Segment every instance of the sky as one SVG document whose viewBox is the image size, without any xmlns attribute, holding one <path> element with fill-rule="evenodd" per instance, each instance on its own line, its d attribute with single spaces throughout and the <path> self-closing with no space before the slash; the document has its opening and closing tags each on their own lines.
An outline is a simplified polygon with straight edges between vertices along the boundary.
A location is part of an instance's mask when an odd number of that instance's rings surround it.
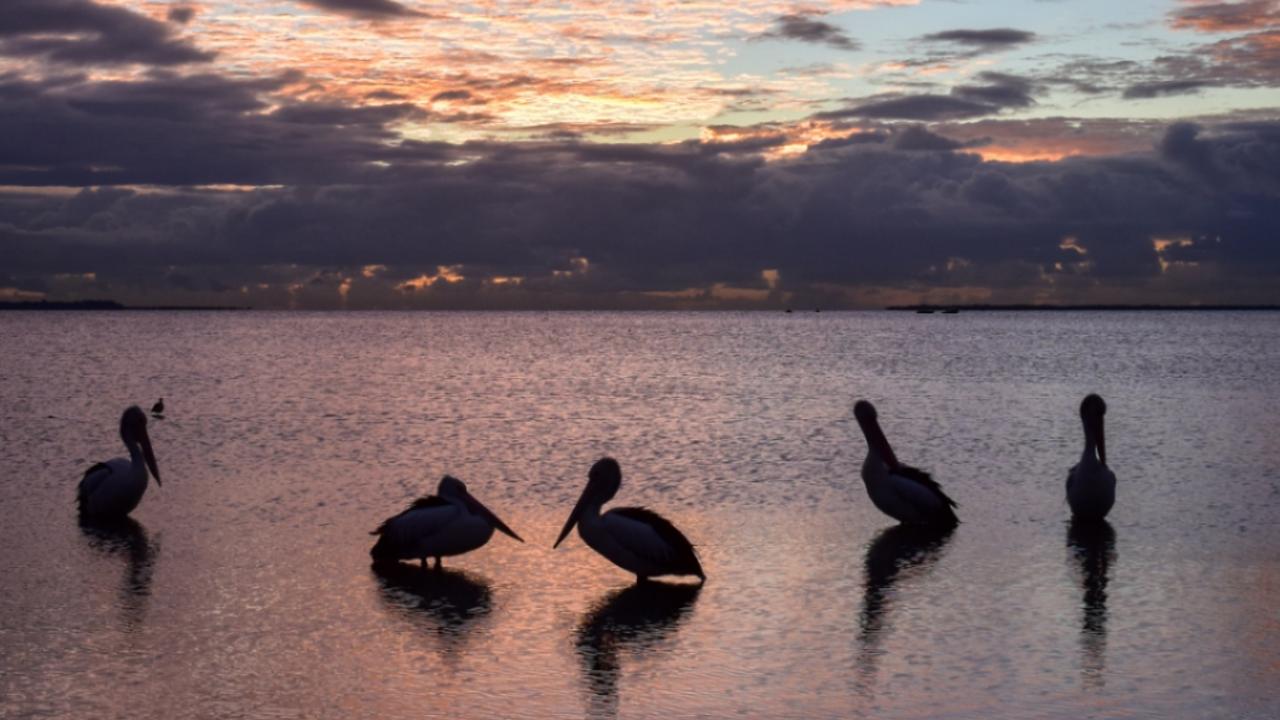
<svg viewBox="0 0 1280 720">
<path fill-rule="evenodd" d="M 678 0 L 537 2 L 401 0 L 3 0 L 0 4 L 0 299 L 112 299 L 132 305 L 209 305 L 312 309 L 432 308 L 436 309 L 857 308 L 906 303 L 1280 303 L 1280 0 L 840 0 L 816 2 Z"/>
</svg>

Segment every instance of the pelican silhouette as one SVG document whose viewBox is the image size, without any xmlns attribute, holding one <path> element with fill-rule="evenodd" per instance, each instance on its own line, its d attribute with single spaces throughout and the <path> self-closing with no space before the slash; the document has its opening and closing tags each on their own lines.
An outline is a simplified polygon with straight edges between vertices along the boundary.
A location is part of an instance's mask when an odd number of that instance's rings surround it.
<svg viewBox="0 0 1280 720">
<path fill-rule="evenodd" d="M 670 575 L 695 575 L 705 582 L 705 575 L 693 546 L 677 528 L 657 513 L 642 507 L 620 507 L 601 514 L 601 506 L 616 495 L 622 480 L 620 467 L 616 460 L 606 457 L 596 462 L 590 470 L 588 483 L 567 520 L 553 548 L 557 547 L 577 524 L 581 538 L 587 545 L 619 567 L 635 574 L 639 583 L 653 576 Z"/>
<path fill-rule="evenodd" d="M 868 452 L 863 464 L 861 474 L 869 496 L 875 506 L 884 513 L 904 524 L 935 525 L 955 525 L 958 521 L 953 509 L 956 504 L 927 472 L 899 463 L 879 425 L 876 409 L 867 400 L 859 400 L 854 407 L 854 413 L 868 445 Z"/>
<path fill-rule="evenodd" d="M 519 541 L 524 541 L 491 511 L 471 495 L 462 481 L 446 474 L 438 484 L 437 494 L 420 498 L 404 511 L 386 520 L 370 534 L 380 537 L 369 552 L 376 562 L 392 562 L 404 559 L 420 559 L 422 566 L 426 566 L 428 557 L 435 557 L 435 568 L 441 568 L 441 557 L 463 554 L 487 544 L 496 529 Z"/>
<path fill-rule="evenodd" d="M 138 506 L 147 488 L 148 468 L 158 486 L 162 483 L 147 430 L 146 414 L 136 405 L 125 409 L 120 421 L 120 435 L 129 453 L 129 458 L 117 458 L 95 464 L 86 471 L 78 486 L 77 504 L 82 518 L 106 519 L 124 517 Z"/>
<path fill-rule="evenodd" d="M 1081 459 L 1069 472 L 1066 487 L 1067 500 L 1074 518 L 1091 521 L 1103 520 L 1113 507 L 1115 500 L 1116 477 L 1107 465 L 1104 426 L 1104 418 L 1107 407 L 1102 398 L 1095 394 L 1090 394 L 1081 402 L 1080 413 L 1085 435 L 1085 444 Z"/>
</svg>

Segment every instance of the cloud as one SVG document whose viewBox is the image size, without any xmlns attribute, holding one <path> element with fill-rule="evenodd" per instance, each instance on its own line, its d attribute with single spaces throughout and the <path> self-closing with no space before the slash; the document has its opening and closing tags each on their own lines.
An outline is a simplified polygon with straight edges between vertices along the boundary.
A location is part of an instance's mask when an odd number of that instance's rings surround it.
<svg viewBox="0 0 1280 720">
<path fill-rule="evenodd" d="M 84 85 L 27 88 L 23 104 L 116 97 L 116 105 L 75 111 L 78 131 L 99 138 L 97 156 L 75 147 L 65 159 L 23 137 L 19 165 L 40 167 L 64 185 L 75 179 L 72 158 L 108 165 L 150 189 L 88 189 L 70 194 L 0 191 L 0 271 L 7 287 L 48 286 L 53 296 L 91 272 L 94 292 L 134 302 L 212 302 L 280 307 L 710 307 L 808 300 L 828 308 L 980 290 L 988 299 L 1073 301 L 1176 299 L 1191 286 L 1203 299 L 1275 301 L 1274 276 L 1280 269 L 1280 122 L 1257 120 L 1216 126 L 1173 125 L 1156 150 L 1127 155 L 1028 163 L 987 162 L 964 150 L 985 140 L 913 125 L 815 142 L 807 152 L 766 163 L 760 156 L 789 142 L 787 127 L 762 127 L 758 134 L 721 127 L 708 142 L 608 145 L 574 141 L 437 143 L 395 141 L 387 129 L 404 109 L 368 116 L 293 102 L 294 118 L 271 108 L 293 77 L 259 82 L 203 79 L 196 89 L 174 76 L 168 88 Z M 156 134 L 155 111 L 177 126 L 173 135 Z M 1157 251 L 1153 239 L 1172 237 L 1191 243 Z M 188 97 L 175 108 L 142 99 Z M 1068 236 L 1088 255 L 1061 249 Z M 764 269 L 776 270 L 771 289 L 761 278 Z M 193 187 L 192 178 L 224 187 Z"/>
<path fill-rule="evenodd" d="M 167 66 L 206 62 L 214 58 L 214 53 L 199 50 L 185 39 L 175 37 L 171 25 L 121 7 L 99 4 L 86 0 L 7 0 L 0 4 L 0 55 L 37 58 L 64 64 L 140 64 Z"/>
<path fill-rule="evenodd" d="M 1171 23 L 1175 28 L 1196 30 L 1203 32 L 1222 32 L 1258 30 L 1280 26 L 1280 3 L 1276 0 L 1246 0 L 1242 2 L 1187 2 L 1183 0 L 1184 6 L 1171 14 Z"/>
<path fill-rule="evenodd" d="M 977 77 L 986 84 L 959 85 L 952 88 L 949 95 L 923 94 L 873 98 L 844 109 L 817 113 L 814 118 L 829 120 L 852 118 L 922 120 L 956 120 L 996 114 L 1007 108 L 1024 108 L 1036 104 L 1032 94 L 1036 87 L 1029 79 L 996 72 L 981 72 Z"/>
<path fill-rule="evenodd" d="M 978 75 L 979 79 L 986 81 L 986 85 L 959 85 L 952 88 L 951 94 L 961 99 L 983 103 L 1000 108 L 1022 108 L 1036 104 L 1032 94 L 1035 89 L 1033 82 L 1022 77 L 1001 73 L 985 71 Z"/>
<path fill-rule="evenodd" d="M 197 8 L 191 6 L 178 5 L 168 8 L 166 18 L 170 21 L 181 25 L 185 25 L 193 20 L 197 12 Z"/>
<path fill-rule="evenodd" d="M 994 29 L 957 29 L 934 33 L 923 36 L 923 41 L 953 43 L 971 48 L 978 52 L 991 52 L 1031 42 L 1037 38 L 1034 32 L 1005 28 L 996 28 Z"/>
<path fill-rule="evenodd" d="M 994 113 L 999 109 L 986 103 L 949 96 L 927 95 L 911 95 L 867 102 L 846 109 L 816 113 L 815 118 L 833 120 L 852 118 L 926 120 L 945 120 L 978 117 Z"/>
<path fill-rule="evenodd" d="M 1146 99 L 1167 96 L 1193 94 L 1198 92 L 1211 84 L 1207 81 L 1197 80 L 1167 80 L 1163 81 L 1137 83 L 1125 89 L 1122 96 L 1126 99 Z"/>
<path fill-rule="evenodd" d="M 412 17 L 425 17 L 425 14 L 411 9 L 393 0 L 297 0 L 304 4 L 347 16 L 363 19 L 381 20 Z"/>
<path fill-rule="evenodd" d="M 756 40 L 784 39 L 824 45 L 841 50 L 857 50 L 860 45 L 837 26 L 827 22 L 815 19 L 812 14 L 788 14 L 776 17 L 774 28 L 751 39 Z"/>
</svg>

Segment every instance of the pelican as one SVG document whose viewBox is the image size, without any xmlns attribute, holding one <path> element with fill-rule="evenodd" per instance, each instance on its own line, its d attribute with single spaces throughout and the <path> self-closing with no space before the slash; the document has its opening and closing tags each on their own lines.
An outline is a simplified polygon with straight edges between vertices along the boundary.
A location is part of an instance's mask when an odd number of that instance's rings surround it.
<svg viewBox="0 0 1280 720">
<path fill-rule="evenodd" d="M 656 513 L 643 507 L 620 507 L 601 514 L 601 506 L 615 496 L 621 484 L 621 471 L 617 460 L 607 457 L 599 460 L 590 469 L 588 483 L 567 520 L 553 548 L 559 547 L 576 523 L 581 538 L 590 547 L 621 568 L 635 574 L 638 582 L 646 582 L 651 576 L 674 575 L 695 575 L 703 582 L 706 578 L 694 548 L 686 537 L 668 521 Z"/>
<path fill-rule="evenodd" d="M 148 469 L 158 486 L 162 483 L 146 427 L 148 419 L 137 405 L 125 409 L 120 421 L 120 436 L 129 452 L 129 459 L 116 458 L 94 465 L 87 470 L 78 486 L 77 503 L 82 517 L 98 519 L 123 518 L 139 504 L 147 487 Z"/>
<path fill-rule="evenodd" d="M 927 473 L 918 469 L 899 463 L 879 425 L 875 408 L 866 400 L 858 400 L 853 411 L 868 444 L 868 451 L 861 472 L 869 497 L 878 509 L 902 523 L 913 525 L 953 525 L 959 522 L 953 510 L 957 505 Z"/>
<path fill-rule="evenodd" d="M 489 541 L 495 528 L 518 541 L 524 541 L 491 511 L 471 495 L 462 481 L 447 475 L 440 480 L 436 495 L 429 495 L 418 499 L 406 510 L 384 521 L 371 535 L 381 536 L 369 552 L 376 563 L 406 559 L 420 559 L 424 568 L 428 557 L 435 557 L 435 568 L 440 569 L 442 557 L 458 555 L 477 549 Z"/>
<path fill-rule="evenodd" d="M 1088 521 L 1103 520 L 1114 505 L 1116 479 L 1114 473 L 1107 467 L 1103 420 L 1106 410 L 1106 405 L 1102 398 L 1095 394 L 1090 394 L 1081 402 L 1080 413 L 1085 435 L 1085 447 L 1080 461 L 1069 472 L 1066 487 L 1067 500 L 1075 518 Z"/>
<path fill-rule="evenodd" d="M 151 414 L 158 416 L 163 415 L 165 407 L 164 402 L 162 396 L 151 408 Z"/>
</svg>

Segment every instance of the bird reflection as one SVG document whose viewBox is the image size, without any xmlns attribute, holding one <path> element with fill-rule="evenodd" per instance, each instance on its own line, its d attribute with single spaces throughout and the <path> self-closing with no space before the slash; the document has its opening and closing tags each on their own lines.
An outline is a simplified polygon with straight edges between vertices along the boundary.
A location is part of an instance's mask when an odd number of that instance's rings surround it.
<svg viewBox="0 0 1280 720">
<path fill-rule="evenodd" d="M 381 599 L 392 610 L 440 642 L 440 649 L 448 656 L 456 652 L 466 640 L 468 631 L 475 621 L 491 613 L 491 590 L 487 579 L 458 570 L 445 568 L 429 569 L 397 562 L 372 564 L 371 569 L 378 579 Z"/>
<path fill-rule="evenodd" d="M 140 628 L 145 616 L 148 599 L 151 593 L 152 576 L 159 549 L 158 544 L 150 539 L 146 530 L 139 522 L 127 516 L 110 520 L 99 520 L 81 519 L 80 529 L 93 549 L 106 556 L 121 559 L 125 564 L 125 573 L 119 592 L 119 604 L 124 629 L 131 632 Z"/>
<path fill-rule="evenodd" d="M 891 628 L 887 615 L 895 595 L 895 587 L 900 580 L 929 572 L 940 557 L 954 531 L 954 526 L 927 526 L 902 524 L 885 529 L 872 540 L 867 549 L 864 562 L 865 580 L 863 607 L 860 619 L 860 650 L 858 664 L 864 692 L 869 689 L 875 674 L 877 657 L 881 654 L 880 643 Z"/>
<path fill-rule="evenodd" d="M 1070 560 L 1078 570 L 1081 587 L 1083 589 L 1081 638 L 1082 660 L 1082 673 L 1086 684 L 1097 686 L 1104 684 L 1105 666 L 1107 607 L 1106 587 L 1108 583 L 1110 566 L 1115 560 L 1115 531 L 1107 521 L 1071 521 L 1066 538 Z"/>
<path fill-rule="evenodd" d="M 616 718 L 618 714 L 618 683 L 620 675 L 619 655 L 622 650 L 638 653 L 654 650 L 674 633 L 698 598 L 702 585 L 643 582 L 606 595 L 583 618 L 576 631 L 576 644 L 589 694 L 588 716 L 592 718 Z"/>
</svg>

